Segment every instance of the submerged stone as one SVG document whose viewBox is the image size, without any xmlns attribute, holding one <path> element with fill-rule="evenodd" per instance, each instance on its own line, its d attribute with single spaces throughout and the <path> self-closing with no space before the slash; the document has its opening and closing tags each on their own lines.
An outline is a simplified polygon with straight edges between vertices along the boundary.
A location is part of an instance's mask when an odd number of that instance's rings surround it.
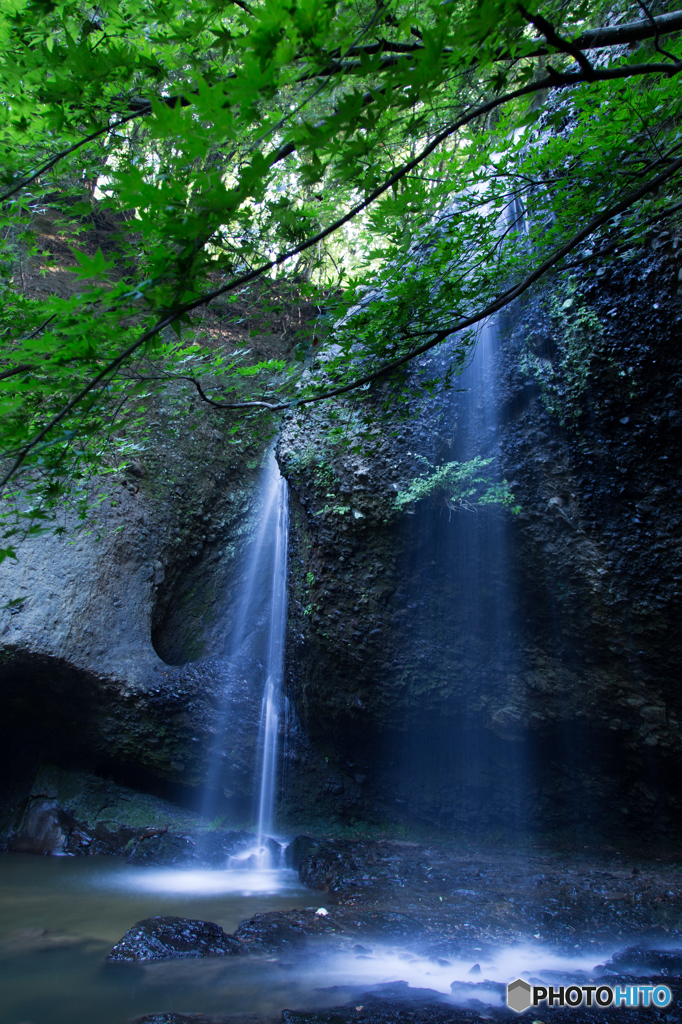
<svg viewBox="0 0 682 1024">
<path fill-rule="evenodd" d="M 203 833 L 186 832 L 182 835 L 166 832 L 141 837 L 134 845 L 127 858 L 128 862 L 157 866 L 185 866 L 218 868 L 226 866 L 229 857 L 241 854 L 256 843 L 258 837 L 245 831 L 215 831 Z M 274 844 L 278 851 L 280 845 Z M 267 843 L 275 843 L 268 839 Z"/>
<path fill-rule="evenodd" d="M 106 961 L 146 961 L 176 958 L 191 958 L 235 955 L 241 952 L 240 942 L 226 933 L 216 923 L 170 916 L 156 916 L 138 922 L 119 940 L 108 955 Z"/>
<path fill-rule="evenodd" d="M 260 951 L 275 950 L 302 944 L 309 938 L 343 932 L 343 927 L 329 916 L 318 916 L 314 910 L 293 910 L 286 912 L 275 912 L 259 914 L 248 920 L 241 922 L 235 932 L 235 938 L 247 948 Z"/>
</svg>

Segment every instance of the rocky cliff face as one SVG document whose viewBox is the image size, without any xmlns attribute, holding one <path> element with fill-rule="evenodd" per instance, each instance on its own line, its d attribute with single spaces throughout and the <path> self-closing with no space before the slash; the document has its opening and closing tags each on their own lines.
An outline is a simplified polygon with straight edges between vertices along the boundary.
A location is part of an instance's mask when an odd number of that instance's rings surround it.
<svg viewBox="0 0 682 1024">
<path fill-rule="evenodd" d="M 682 383 L 680 347 L 679 239 L 664 233 L 634 259 L 582 273 L 559 290 L 535 297 L 502 326 L 477 383 L 486 391 L 433 402 L 416 420 L 386 429 L 372 456 L 344 455 L 326 443 L 320 412 L 290 419 L 279 446 L 281 462 L 294 490 L 289 691 L 318 754 L 302 751 L 296 800 L 325 801 L 342 818 L 412 816 L 444 827 L 515 836 L 530 826 L 537 830 L 677 828 L 680 797 L 679 621 L 682 540 L 680 447 Z M 394 495 L 422 470 L 424 457 L 433 464 L 477 455 L 494 458 L 494 471 L 510 483 L 521 514 L 493 508 L 453 512 L 432 499 L 398 514 Z"/>
<path fill-rule="evenodd" d="M 99 519 L 101 529 L 37 538 L 19 547 L 17 561 L 3 563 L 0 668 L 3 694 L 2 737 L 2 799 L 6 829 L 17 828 L 39 764 L 46 762 L 87 771 L 196 806 L 199 783 L 205 779 L 208 755 L 228 710 L 240 720 L 226 744 L 216 810 L 244 819 L 251 815 L 254 758 L 260 698 L 247 672 L 228 667 L 222 659 L 243 554 L 259 515 L 257 483 L 266 443 L 226 444 L 216 417 L 196 408 L 193 428 L 170 437 L 159 429 L 141 458 L 109 484 Z M 230 708 L 223 706 L 227 682 L 230 686 Z M 161 429 L 165 410 L 154 410 Z"/>
<path fill-rule="evenodd" d="M 283 725 L 283 814 L 290 827 L 340 822 L 419 820 L 430 826 L 511 838 L 535 832 L 641 829 L 674 831 L 682 798 L 679 687 L 680 646 L 682 369 L 678 239 L 664 233 L 630 262 L 619 261 L 534 297 L 487 339 L 487 356 L 466 388 L 384 423 L 368 440 L 343 447 L 328 432 L 341 421 L 346 440 L 358 434 L 359 422 L 344 405 L 294 414 L 285 420 L 277 455 L 290 484 L 291 547 L 286 721 Z M 234 824 L 250 818 L 260 694 L 256 661 L 228 667 L 222 657 L 238 597 L 241 561 L 259 514 L 257 481 L 266 443 L 229 446 L 213 413 L 199 413 L 195 429 L 168 439 L 160 408 L 156 441 L 106 492 L 102 533 L 40 539 L 24 546 L 16 564 L 3 564 L 2 637 L 4 828 L 9 835 L 39 797 L 33 784 L 40 763 L 83 772 L 195 806 L 212 747 L 224 747 L 214 807 Z M 489 457 L 492 480 L 507 479 L 521 512 L 495 506 L 451 509 L 440 493 L 400 510 L 395 499 L 426 466 Z"/>
</svg>

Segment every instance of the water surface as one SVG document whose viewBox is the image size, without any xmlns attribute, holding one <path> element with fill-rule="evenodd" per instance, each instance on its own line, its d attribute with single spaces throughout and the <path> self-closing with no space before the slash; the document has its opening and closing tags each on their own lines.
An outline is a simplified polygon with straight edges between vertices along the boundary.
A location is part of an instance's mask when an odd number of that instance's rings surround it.
<svg viewBox="0 0 682 1024">
<path fill-rule="evenodd" d="M 308 1009 L 338 1006 L 387 985 L 401 996 L 459 1004 L 503 1006 L 503 985 L 517 977 L 589 974 L 596 962 L 607 958 L 608 950 L 560 952 L 543 943 L 472 944 L 466 952 L 435 954 L 427 943 L 368 938 L 344 932 L 323 937 L 307 949 L 283 948 L 279 953 L 140 963 L 104 963 L 107 952 L 136 921 L 159 913 L 213 921 L 232 933 L 240 922 L 262 912 L 319 906 L 323 896 L 301 886 L 296 873 L 284 870 L 185 870 L 142 868 L 115 858 L 45 858 L 0 853 L 0 1024 L 125 1024 L 130 1018 L 148 1013 L 260 1014 L 277 1020 L 283 1008 Z"/>
<path fill-rule="evenodd" d="M 124 1024 L 132 1016 L 159 1011 L 218 1013 L 267 1010 L 287 1004 L 286 976 L 282 993 L 276 985 L 264 993 L 263 970 L 272 972 L 273 964 L 256 957 L 251 964 L 244 958 L 157 962 L 149 965 L 104 964 L 104 958 L 112 946 L 136 921 L 153 915 L 167 914 L 213 921 L 232 933 L 240 921 L 262 912 L 310 906 L 315 895 L 300 885 L 295 872 L 221 871 L 177 871 L 134 867 L 117 858 L 60 858 L 0 853 L 0 1024 Z"/>
</svg>

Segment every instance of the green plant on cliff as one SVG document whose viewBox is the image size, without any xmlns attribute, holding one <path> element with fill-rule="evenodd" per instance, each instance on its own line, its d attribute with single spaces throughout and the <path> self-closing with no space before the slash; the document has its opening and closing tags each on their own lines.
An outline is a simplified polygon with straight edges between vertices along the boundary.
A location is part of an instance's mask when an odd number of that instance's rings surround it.
<svg viewBox="0 0 682 1024">
<path fill-rule="evenodd" d="M 314 513 L 315 516 L 330 515 L 328 514 L 343 516 L 351 512 L 351 506 L 338 503 L 327 503 L 318 512 Z M 330 494 L 326 497 L 334 497 L 334 495 Z"/>
<path fill-rule="evenodd" d="M 416 502 L 427 498 L 431 498 L 451 511 L 475 511 L 478 505 L 497 504 L 510 508 L 514 515 L 522 510 L 516 503 L 513 495 L 506 481 L 496 482 L 491 481 L 488 468 L 494 460 L 476 457 L 472 460 L 464 463 L 454 461 L 446 463 L 429 472 L 425 472 L 411 481 L 407 488 L 398 492 L 396 496 L 396 506 L 401 510 Z"/>
<path fill-rule="evenodd" d="M 365 0 L 351 6 L 328 0 L 110 0 L 92 6 L 76 0 L 0 0 L 0 294 L 0 484 L 32 493 L 15 511 L 41 530 L 72 488 L 88 493 L 87 481 L 119 458 L 117 446 L 141 400 L 178 384 L 213 410 L 230 436 L 259 429 L 260 417 L 343 394 L 362 405 L 378 381 L 389 382 L 381 400 L 392 415 L 407 393 L 448 387 L 466 359 L 470 328 L 503 309 L 542 278 L 641 245 L 651 225 L 673 216 L 681 205 L 679 42 L 682 14 L 640 4 L 539 0 L 531 8 L 515 0 Z M 200 340 L 202 309 L 219 298 L 225 311 L 257 279 L 270 286 L 295 275 L 321 317 L 293 361 L 251 359 L 228 338 L 212 346 Z M 453 335 L 448 358 L 439 365 L 421 357 Z M 26 287 L 28 270 L 44 272 L 44 289 Z"/>
<path fill-rule="evenodd" d="M 539 385 L 546 408 L 564 425 L 568 420 L 578 418 L 582 413 L 581 400 L 588 387 L 593 363 L 603 344 L 603 326 L 594 311 L 582 301 L 577 291 L 575 281 L 571 281 L 566 296 L 553 296 L 551 300 L 551 320 L 557 353 L 553 359 L 540 357 L 532 352 L 524 353 L 520 367 Z"/>
<path fill-rule="evenodd" d="M 521 359 L 521 369 L 539 385 L 544 403 L 548 411 L 558 419 L 562 426 L 578 420 L 586 410 L 586 406 L 591 400 L 589 392 L 591 382 L 599 369 L 607 368 L 621 383 L 629 380 L 630 370 L 618 363 L 608 347 L 604 327 L 595 312 L 580 296 L 575 279 L 569 279 L 566 292 L 553 296 L 550 303 L 551 321 L 556 351 L 553 358 L 543 358 L 529 350 Z M 628 387 L 627 395 L 632 398 Z"/>
</svg>

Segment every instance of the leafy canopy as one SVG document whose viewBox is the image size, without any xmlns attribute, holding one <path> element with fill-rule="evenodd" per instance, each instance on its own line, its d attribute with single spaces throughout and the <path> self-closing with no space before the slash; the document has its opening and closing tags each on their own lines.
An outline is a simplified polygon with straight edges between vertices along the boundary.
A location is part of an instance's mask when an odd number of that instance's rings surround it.
<svg viewBox="0 0 682 1024">
<path fill-rule="evenodd" d="M 513 0 L 209 0 L 104 0 L 96 5 L 70 0 L 0 0 L 0 289 L 0 450 L 4 459 L 3 486 L 22 487 L 8 504 L 6 538 L 27 527 L 38 532 L 75 487 L 84 514 L 89 475 L 111 469 L 140 443 L 135 429 L 145 402 L 161 389 L 176 388 L 213 405 L 235 439 L 274 412 L 344 394 L 362 403 L 382 380 L 391 405 L 419 387 L 430 393 L 451 383 L 474 341 L 468 329 L 505 307 L 542 277 L 614 252 L 634 251 L 651 225 L 680 207 L 682 13 L 639 4 L 549 0 L 529 9 Z M 298 359 L 255 362 L 233 347 L 193 344 L 198 314 L 212 299 L 233 302 L 258 278 L 277 283 L 303 271 L 307 296 L 325 307 L 324 319 L 297 349 Z M 21 267 L 35 256 L 40 218 L 59 216 L 69 239 L 74 287 L 65 294 L 25 292 Z M 437 374 L 418 357 L 457 332 L 449 364 Z M 104 254 L 92 239 L 103 216 L 115 227 L 115 248 Z"/>
</svg>

